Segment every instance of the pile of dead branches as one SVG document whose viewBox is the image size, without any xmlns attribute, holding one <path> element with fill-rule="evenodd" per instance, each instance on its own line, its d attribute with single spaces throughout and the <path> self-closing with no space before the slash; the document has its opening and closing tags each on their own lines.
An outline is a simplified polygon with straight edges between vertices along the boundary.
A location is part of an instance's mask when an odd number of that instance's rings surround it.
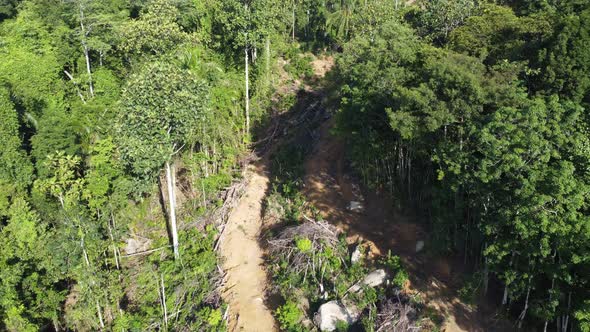
<svg viewBox="0 0 590 332">
<path fill-rule="evenodd" d="M 420 331 L 421 329 L 416 320 L 417 316 L 416 310 L 408 303 L 403 303 L 398 299 L 389 298 L 381 302 L 378 306 L 378 311 L 375 323 L 375 332 L 397 332 L 416 331 Z"/>
<path fill-rule="evenodd" d="M 338 235 L 340 234 L 336 227 L 325 222 L 308 219 L 308 221 L 297 226 L 285 228 L 278 236 L 273 239 L 268 241 L 269 247 L 269 254 L 275 262 L 284 261 L 288 263 L 287 265 L 290 273 L 295 273 L 303 275 L 304 279 L 309 275 L 313 275 L 322 279 L 326 269 L 326 263 L 320 254 L 329 248 L 337 255 L 341 251 L 338 249 L 339 243 Z M 298 241 L 305 240 L 309 246 L 303 250 L 297 245 Z M 343 254 L 341 258 L 344 262 L 345 258 Z"/>
<path fill-rule="evenodd" d="M 217 198 L 223 202 L 221 206 L 217 207 L 210 206 L 211 208 L 209 213 L 202 217 L 194 220 L 183 223 L 180 227 L 180 229 L 185 230 L 196 227 L 200 229 L 204 228 L 207 225 L 212 224 L 218 226 L 218 228 L 222 230 L 232 210 L 238 203 L 241 196 L 245 189 L 247 182 L 245 178 L 243 178 L 238 181 L 234 181 L 230 186 L 219 192 Z"/>
<path fill-rule="evenodd" d="M 233 209 L 238 203 L 241 196 L 246 186 L 247 179 L 243 178 L 239 181 L 235 181 L 232 185 L 222 192 L 221 197 L 223 204 L 212 214 L 211 219 L 218 224 L 224 224 L 226 223 L 230 213 Z"/>
</svg>

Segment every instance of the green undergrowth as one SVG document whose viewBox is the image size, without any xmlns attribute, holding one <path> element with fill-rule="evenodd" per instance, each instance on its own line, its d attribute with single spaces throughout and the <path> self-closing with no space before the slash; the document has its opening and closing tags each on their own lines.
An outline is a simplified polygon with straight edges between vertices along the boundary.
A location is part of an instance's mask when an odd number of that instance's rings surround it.
<svg viewBox="0 0 590 332">
<path fill-rule="evenodd" d="M 225 323 L 221 318 L 222 313 L 225 309 L 217 292 L 216 285 L 220 278 L 217 271 L 217 258 L 213 248 L 217 232 L 213 226 L 207 226 L 204 232 L 195 228 L 180 234 L 180 240 L 184 245 L 180 247 L 180 260 L 173 260 L 166 256 L 171 254 L 166 251 L 150 255 L 142 259 L 141 264 L 133 267 L 134 262 L 128 262 L 133 272 L 123 278 L 123 282 L 127 290 L 127 297 L 133 300 L 128 306 L 123 314 L 116 318 L 113 324 L 113 330 L 140 330 L 146 325 L 146 321 L 162 316 L 162 288 L 166 290 L 166 304 L 168 319 L 175 322 L 175 329 L 181 331 L 199 330 L 204 331 L 225 331 Z M 152 244 L 156 247 L 166 246 L 167 240 L 160 237 Z M 157 319 L 152 322 L 157 326 L 162 323 Z"/>
<path fill-rule="evenodd" d="M 288 62 L 284 68 L 293 78 L 303 78 L 308 79 L 313 76 L 313 69 L 311 65 L 311 61 L 313 60 L 312 56 L 308 54 L 302 54 L 300 50 L 296 46 L 291 46 L 285 50 L 284 57 Z"/>
</svg>

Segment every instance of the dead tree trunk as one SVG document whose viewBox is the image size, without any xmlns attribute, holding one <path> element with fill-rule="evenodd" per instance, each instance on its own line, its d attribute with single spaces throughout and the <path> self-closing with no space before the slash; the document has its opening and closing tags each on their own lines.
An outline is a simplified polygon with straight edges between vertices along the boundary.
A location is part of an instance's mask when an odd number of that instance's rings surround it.
<svg viewBox="0 0 590 332">
<path fill-rule="evenodd" d="M 270 74 L 270 39 L 267 35 L 265 42 L 265 62 L 266 68 L 267 84 L 270 84 L 269 80 Z"/>
<path fill-rule="evenodd" d="M 84 13 L 82 4 L 80 2 L 79 7 L 80 20 L 81 36 L 81 42 L 85 59 L 86 64 L 86 68 L 88 76 L 88 80 L 90 96 L 94 98 L 94 93 L 92 77 L 90 60 L 89 55 L 89 49 L 86 40 L 89 34 L 89 32 L 86 28 L 84 24 Z"/>
<path fill-rule="evenodd" d="M 552 278 L 550 293 L 549 291 L 549 302 L 551 302 L 552 298 L 552 292 L 554 288 L 555 284 L 555 277 Z M 544 323 L 544 332 L 547 332 L 548 322 L 550 322 L 546 319 Z"/>
<path fill-rule="evenodd" d="M 571 302 L 572 294 L 571 290 L 568 294 L 568 299 L 567 312 L 564 316 L 564 317 L 562 321 L 562 332 L 567 332 L 569 323 L 569 314 L 571 307 Z"/>
<path fill-rule="evenodd" d="M 488 259 L 485 255 L 485 252 L 484 255 L 484 273 L 483 278 L 484 278 L 483 282 L 484 282 L 483 286 L 484 290 L 484 296 L 487 295 L 489 284 L 489 270 Z M 486 248 L 487 250 L 487 242 L 484 246 L 484 252 Z"/>
<path fill-rule="evenodd" d="M 244 53 L 245 53 L 245 104 L 246 126 L 246 134 L 249 135 L 250 127 L 250 120 L 249 99 L 249 63 L 248 46 L 246 45 Z"/>
<path fill-rule="evenodd" d="M 178 244 L 178 239 L 175 210 L 176 210 L 174 186 L 172 178 L 172 172 L 170 162 L 166 162 L 166 176 L 168 193 L 169 207 L 170 205 L 169 211 L 170 225 L 172 237 L 174 255 L 175 259 L 179 259 Z"/>
<path fill-rule="evenodd" d="M 68 78 L 72 81 L 73 84 L 76 89 L 78 95 L 83 103 L 83 104 L 87 104 L 86 103 L 85 99 L 80 90 L 78 86 L 78 84 L 73 77 L 72 73 L 71 75 L 67 70 L 64 70 L 64 72 Z"/>
<path fill-rule="evenodd" d="M 96 299 L 96 307 L 98 315 L 99 321 L 99 323 L 102 331 L 105 327 L 104 322 L 102 315 L 101 308 L 98 299 Z"/>
<path fill-rule="evenodd" d="M 526 315 L 528 309 L 529 303 L 530 292 L 531 288 L 530 284 L 530 280 L 529 278 L 527 289 L 527 294 L 525 300 L 524 306 L 522 311 L 518 318 L 518 327 L 519 329 L 522 328 L 522 324 Z"/>
<path fill-rule="evenodd" d="M 164 319 L 165 327 L 168 328 L 168 317 L 166 301 L 165 288 L 163 274 L 161 274 L 161 297 L 163 313 Z"/>
</svg>

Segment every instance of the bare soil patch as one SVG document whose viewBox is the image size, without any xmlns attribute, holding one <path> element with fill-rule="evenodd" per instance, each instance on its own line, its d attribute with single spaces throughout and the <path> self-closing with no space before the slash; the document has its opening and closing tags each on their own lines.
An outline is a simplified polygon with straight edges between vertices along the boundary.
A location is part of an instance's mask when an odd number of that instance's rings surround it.
<svg viewBox="0 0 590 332">
<path fill-rule="evenodd" d="M 239 203 L 232 212 L 225 227 L 220 249 L 223 260 L 223 267 L 226 272 L 225 285 L 223 292 L 223 298 L 229 306 L 229 331 L 276 331 L 276 324 L 271 312 L 265 305 L 266 273 L 263 266 L 264 262 L 263 257 L 264 253 L 258 241 L 262 224 L 261 216 L 263 199 L 266 193 L 269 181 L 264 162 L 249 166 L 246 174 L 249 182 Z"/>
</svg>

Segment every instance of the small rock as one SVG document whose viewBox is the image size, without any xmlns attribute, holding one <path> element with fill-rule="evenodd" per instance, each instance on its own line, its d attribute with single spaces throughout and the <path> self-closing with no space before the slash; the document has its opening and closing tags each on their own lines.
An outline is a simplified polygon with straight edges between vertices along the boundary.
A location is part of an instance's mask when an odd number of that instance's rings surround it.
<svg viewBox="0 0 590 332">
<path fill-rule="evenodd" d="M 363 204 L 357 201 L 351 201 L 348 206 L 348 210 L 356 212 L 362 211 L 363 209 Z"/>
<path fill-rule="evenodd" d="M 138 238 L 133 237 L 126 239 L 125 253 L 129 255 L 129 254 L 133 254 L 141 252 L 148 250 L 151 246 L 151 240 L 144 238 Z"/>
<path fill-rule="evenodd" d="M 351 260 L 352 264 L 354 264 L 360 261 L 362 257 L 362 253 L 360 249 L 362 247 L 359 245 L 357 245 L 355 249 L 351 255 Z"/>
<path fill-rule="evenodd" d="M 319 309 L 314 318 L 315 323 L 319 327 L 321 331 L 332 331 L 336 330 L 336 323 L 339 321 L 343 321 L 350 325 L 350 324 L 354 323 L 353 317 L 348 313 L 347 309 L 336 301 L 331 301 L 321 305 Z"/>
<path fill-rule="evenodd" d="M 388 276 L 384 269 L 379 269 L 370 273 L 361 281 L 351 287 L 348 291 L 355 293 L 361 290 L 363 286 L 376 287 L 382 284 L 386 281 Z"/>
<path fill-rule="evenodd" d="M 387 278 L 387 273 L 382 269 L 378 269 L 368 274 L 363 280 L 363 284 L 371 287 L 375 287 L 380 285 L 384 283 Z"/>
<path fill-rule="evenodd" d="M 416 242 L 415 252 L 417 253 L 423 250 L 425 243 L 423 240 L 420 240 Z"/>
</svg>

